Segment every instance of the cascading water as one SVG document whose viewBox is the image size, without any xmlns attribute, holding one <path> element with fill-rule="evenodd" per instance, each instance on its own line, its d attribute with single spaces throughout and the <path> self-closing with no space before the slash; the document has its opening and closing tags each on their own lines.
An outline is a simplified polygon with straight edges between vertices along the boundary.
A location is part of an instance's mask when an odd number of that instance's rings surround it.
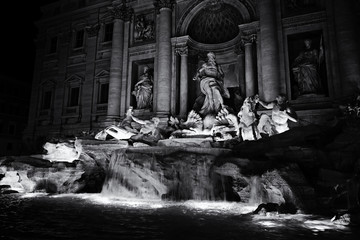
<svg viewBox="0 0 360 240">
<path fill-rule="evenodd" d="M 213 186 L 214 182 L 210 173 L 210 167 L 212 163 L 212 159 L 206 156 L 202 156 L 193 154 L 177 154 L 176 157 L 170 156 L 155 156 L 151 154 L 128 152 L 125 150 L 116 152 L 111 157 L 102 191 L 102 195 L 106 195 L 127 198 L 156 199 L 164 199 L 180 201 L 185 200 L 220 200 L 214 194 Z"/>
<path fill-rule="evenodd" d="M 263 202 L 264 194 L 264 189 L 263 185 L 259 176 L 252 176 L 249 181 L 250 193 L 249 203 L 254 204 L 259 204 Z"/>
<path fill-rule="evenodd" d="M 163 174 L 158 172 L 154 172 L 144 165 L 136 164 L 128 160 L 125 153 L 123 152 L 121 153 L 112 155 L 108 168 L 106 177 L 101 194 L 102 193 L 103 195 L 123 197 L 124 198 L 131 198 L 154 199 L 160 199 L 162 195 L 167 192 L 167 188 L 162 182 Z"/>
<path fill-rule="evenodd" d="M 213 160 L 207 156 L 187 154 L 177 154 L 176 158 L 172 157 L 155 156 L 150 154 L 136 153 L 123 150 L 113 154 L 108 165 L 106 177 L 102 190 L 102 196 L 112 196 L 124 198 L 141 199 L 149 200 L 152 199 L 163 199 L 179 201 L 187 200 L 208 201 L 240 201 L 243 203 L 249 203 L 255 206 L 262 203 L 274 203 L 281 204 L 285 202 L 282 192 L 286 184 L 278 173 L 274 172 L 269 172 L 259 176 L 246 177 L 230 169 L 237 166 L 229 165 L 221 170 L 212 168 Z M 241 190 L 236 190 L 235 183 L 240 178 L 246 181 L 247 188 L 242 184 Z"/>
</svg>

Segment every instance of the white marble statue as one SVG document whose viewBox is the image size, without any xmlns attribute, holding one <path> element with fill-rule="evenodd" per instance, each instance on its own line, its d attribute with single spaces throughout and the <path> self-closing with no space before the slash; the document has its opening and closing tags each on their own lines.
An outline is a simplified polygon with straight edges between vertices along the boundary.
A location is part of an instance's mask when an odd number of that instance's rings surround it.
<svg viewBox="0 0 360 240">
<path fill-rule="evenodd" d="M 198 111 L 200 115 L 204 116 L 204 117 L 210 114 L 216 115 L 223 107 L 223 97 L 229 98 L 230 96 L 229 92 L 224 86 L 223 77 L 224 79 L 224 73 L 220 65 L 218 65 L 215 59 L 215 55 L 213 52 L 209 52 L 207 55 L 208 60 L 198 70 L 196 74 L 193 79 L 195 82 L 196 80 L 200 81 L 200 88 L 202 93 L 205 97 L 200 110 Z"/>
<path fill-rule="evenodd" d="M 257 125 L 258 124 L 255 109 L 255 104 L 256 104 L 253 98 L 251 97 L 247 97 L 244 101 L 242 106 L 238 114 L 239 120 L 239 125 L 241 129 L 241 136 L 243 140 L 257 140 L 261 138 L 261 136 L 258 130 Z"/>
<path fill-rule="evenodd" d="M 78 160 L 82 152 L 82 149 L 81 140 L 77 139 L 76 138 L 73 144 L 65 142 L 55 143 L 46 142 L 43 147 L 47 152 L 46 154 L 42 155 L 42 158 L 48 160 L 52 162 L 73 162 L 74 160 Z"/>
<path fill-rule="evenodd" d="M 288 120 L 295 122 L 297 122 L 297 117 L 295 112 L 290 106 L 285 95 L 281 94 L 277 96 L 275 101 L 267 103 L 259 99 L 258 95 L 255 96 L 255 102 L 260 103 L 263 107 L 267 109 L 271 109 L 271 116 L 263 113 L 260 117 L 258 127 L 259 132 L 266 134 L 270 136 L 282 133 L 289 130 L 288 124 Z"/>
</svg>

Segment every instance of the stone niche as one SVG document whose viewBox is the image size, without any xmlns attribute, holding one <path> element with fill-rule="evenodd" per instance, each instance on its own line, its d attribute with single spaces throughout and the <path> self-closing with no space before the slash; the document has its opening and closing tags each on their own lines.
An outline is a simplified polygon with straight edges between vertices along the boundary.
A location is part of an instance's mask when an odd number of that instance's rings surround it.
<svg viewBox="0 0 360 240">
<path fill-rule="evenodd" d="M 288 54 L 290 82 L 289 86 L 291 94 L 291 100 L 302 101 L 306 101 L 310 98 L 329 97 L 328 85 L 328 81 L 325 55 L 327 50 L 324 44 L 324 39 L 322 30 L 306 32 L 289 35 L 287 36 L 288 48 Z"/>
<path fill-rule="evenodd" d="M 132 62 L 132 72 L 131 79 L 130 106 L 133 106 L 135 115 L 147 115 L 153 112 L 154 84 L 155 81 L 154 76 L 154 59 L 152 58 L 150 59 L 146 59 L 135 61 Z M 152 90 L 152 96 L 150 100 L 151 104 L 147 106 L 139 106 L 141 105 L 137 102 L 136 91 L 136 85 L 141 79 L 145 71 L 148 71 L 148 74 L 153 86 L 152 87 L 151 92 Z"/>
</svg>

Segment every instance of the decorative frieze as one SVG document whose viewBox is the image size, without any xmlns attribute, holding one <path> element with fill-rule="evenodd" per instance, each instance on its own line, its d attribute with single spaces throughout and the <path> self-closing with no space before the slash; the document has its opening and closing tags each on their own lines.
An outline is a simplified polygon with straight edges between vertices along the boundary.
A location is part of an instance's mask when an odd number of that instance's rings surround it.
<svg viewBox="0 0 360 240">
<path fill-rule="evenodd" d="M 156 50 L 154 49 L 150 49 L 152 50 L 147 50 L 138 52 L 134 52 L 130 53 L 130 56 L 134 56 L 143 55 L 152 54 L 156 52 Z"/>
<path fill-rule="evenodd" d="M 112 2 L 112 6 L 107 8 L 111 16 L 116 19 L 120 19 L 124 21 L 130 21 L 134 13 L 134 12 L 133 8 L 129 7 L 126 6 L 126 0 L 122 0 L 121 2 L 117 0 Z"/>
<path fill-rule="evenodd" d="M 326 13 L 324 12 L 318 12 L 314 13 L 296 16 L 294 17 L 290 17 L 282 19 L 282 22 L 283 28 L 295 28 L 301 26 L 312 24 L 316 24 L 327 21 L 326 20 Z"/>
</svg>

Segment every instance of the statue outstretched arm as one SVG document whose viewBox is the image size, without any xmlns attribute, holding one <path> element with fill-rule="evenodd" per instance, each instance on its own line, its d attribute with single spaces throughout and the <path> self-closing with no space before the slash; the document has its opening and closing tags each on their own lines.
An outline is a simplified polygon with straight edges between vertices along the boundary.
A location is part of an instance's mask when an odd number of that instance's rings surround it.
<svg viewBox="0 0 360 240">
<path fill-rule="evenodd" d="M 131 114 L 132 119 L 136 122 L 142 125 L 145 125 L 147 122 L 138 118 L 137 118 L 132 115 Z"/>
<path fill-rule="evenodd" d="M 255 103 L 260 103 L 260 106 L 261 104 L 264 108 L 268 109 L 272 109 L 275 105 L 274 102 L 270 102 L 268 103 L 261 100 L 260 99 L 258 94 L 256 95 L 255 95 L 254 99 Z"/>
<path fill-rule="evenodd" d="M 290 121 L 297 122 L 297 118 L 298 118 L 296 113 L 292 108 L 288 107 L 286 110 L 286 114 L 288 115 L 288 118 Z"/>
</svg>

